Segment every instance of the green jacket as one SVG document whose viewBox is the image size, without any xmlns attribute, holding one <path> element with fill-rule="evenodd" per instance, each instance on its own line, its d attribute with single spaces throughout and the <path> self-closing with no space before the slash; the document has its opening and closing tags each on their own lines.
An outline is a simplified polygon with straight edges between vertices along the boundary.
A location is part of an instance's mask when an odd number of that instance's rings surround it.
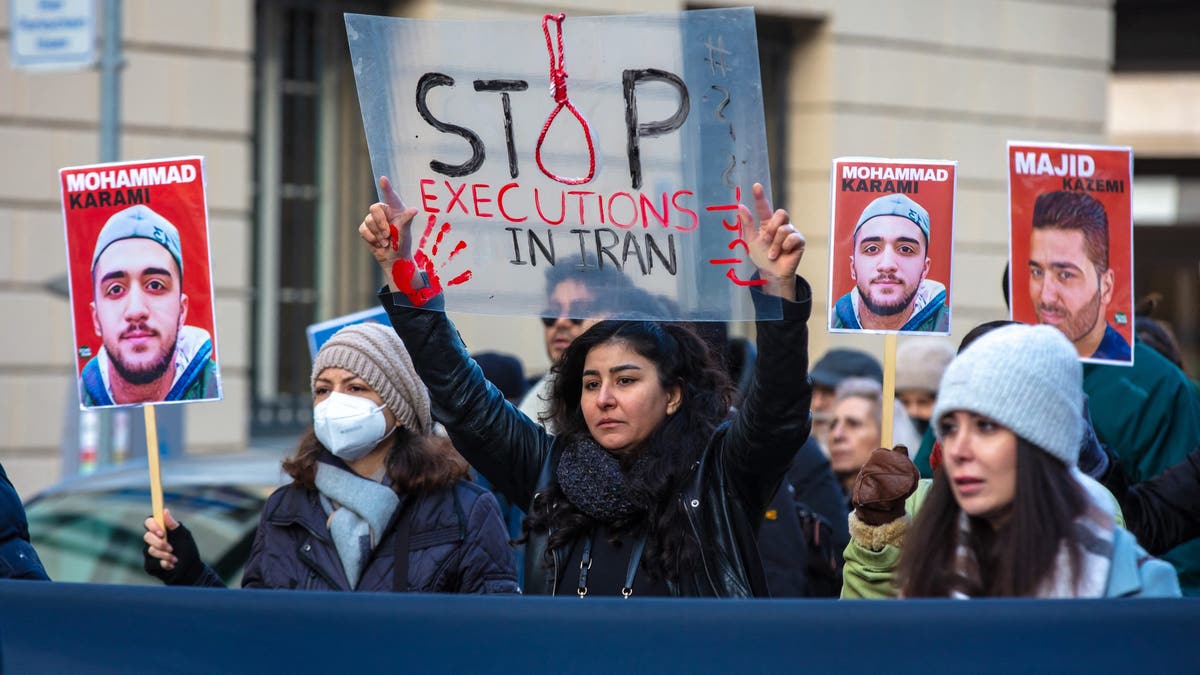
<svg viewBox="0 0 1200 675">
<path fill-rule="evenodd" d="M 861 544 L 853 535 L 844 552 L 843 584 L 841 598 L 846 599 L 881 599 L 897 597 L 898 592 L 893 583 L 893 573 L 899 563 L 901 548 L 891 543 L 884 545 L 878 552 Z M 906 523 L 917 512 L 924 501 L 932 484 L 932 480 L 923 478 L 918 483 L 916 491 L 906 500 L 905 508 L 907 515 L 904 519 Z"/>
<path fill-rule="evenodd" d="M 851 540 L 844 552 L 843 584 L 841 598 L 846 599 L 888 599 L 897 597 L 898 591 L 893 582 L 893 574 L 898 565 L 902 549 L 894 543 L 886 543 L 878 551 L 864 544 L 860 535 L 865 530 L 879 530 L 868 526 L 858 525 L 851 521 Z M 895 521 L 894 536 L 882 535 L 886 539 L 897 543 L 907 529 L 907 525 L 923 505 L 932 484 L 932 479 L 921 479 L 914 494 L 907 499 L 905 505 L 907 516 L 899 521 Z M 1118 503 L 1113 496 L 1114 517 L 1120 532 L 1124 532 L 1124 519 Z M 1128 589 L 1129 583 L 1118 584 L 1114 581 L 1109 584 L 1114 588 Z M 1136 546 L 1136 541 L 1132 535 L 1128 535 L 1128 540 Z M 1148 557 L 1143 550 L 1141 556 Z"/>
<path fill-rule="evenodd" d="M 1088 395 L 1093 424 L 1100 440 L 1118 456 L 1131 484 L 1146 481 L 1181 461 L 1200 444 L 1200 398 L 1184 373 L 1153 349 L 1139 342 L 1134 343 L 1134 367 L 1088 364 L 1084 365 L 1084 389 Z M 1163 558 L 1176 566 L 1184 595 L 1200 595 L 1200 540 L 1170 550 Z"/>
</svg>

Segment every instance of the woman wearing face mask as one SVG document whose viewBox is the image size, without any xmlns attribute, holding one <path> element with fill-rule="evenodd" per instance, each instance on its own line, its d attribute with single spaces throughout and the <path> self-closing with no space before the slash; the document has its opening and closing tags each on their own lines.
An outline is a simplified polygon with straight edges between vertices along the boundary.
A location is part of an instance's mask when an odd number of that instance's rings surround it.
<svg viewBox="0 0 1200 675">
<path fill-rule="evenodd" d="M 526 508 L 526 593 L 589 596 L 692 596 L 745 597 L 767 594 L 755 539 L 765 507 L 810 430 L 806 323 L 811 307 L 811 289 L 795 272 L 805 244 L 782 210 L 772 212 L 759 185 L 755 187 L 757 219 L 742 205 L 738 214 L 750 254 L 765 285 L 753 291 L 754 304 L 782 304 L 782 320 L 757 323 L 758 356 L 755 377 L 738 412 L 730 413 L 732 385 L 703 342 L 685 325 L 638 321 L 604 320 L 575 339 L 556 366 L 551 401 L 554 435 L 515 410 L 482 376 L 444 312 L 413 309 L 406 294 L 381 291 L 381 299 L 430 390 L 434 407 L 458 448 L 499 491 Z M 411 266 L 410 226 L 416 212 L 391 199 L 373 206 L 358 230 L 389 280 L 395 267 Z M 425 280 L 415 276 L 400 283 L 423 288 Z M 432 296 L 424 307 L 440 308 L 442 296 Z M 391 194 L 386 179 L 380 179 L 384 195 Z"/>
<path fill-rule="evenodd" d="M 466 480 L 468 466 L 445 438 L 434 435 L 427 390 L 416 374 L 406 348 L 393 331 L 374 322 L 343 327 L 322 346 L 312 368 L 313 428 L 302 439 L 297 452 L 282 465 L 294 482 L 277 490 L 267 501 L 243 576 L 243 586 L 258 588 L 420 592 L 517 593 L 513 556 L 494 496 Z M 166 512 L 167 537 L 153 518 L 145 519 L 146 571 L 170 585 L 222 586 L 221 580 L 202 561 L 190 534 Z"/>
<path fill-rule="evenodd" d="M 899 554 L 897 586 L 905 597 L 1096 597 L 1179 596 L 1180 588 L 1173 567 L 1148 556 L 1132 535 L 1117 524 L 1112 496 L 1076 468 L 1082 432 L 1082 371 L 1075 348 L 1056 328 L 1015 324 L 996 329 L 977 339 L 951 362 L 942 378 L 932 421 L 943 450 L 941 466 L 908 532 L 903 500 L 916 484 L 915 470 L 907 458 L 877 449 L 855 485 L 856 515 L 850 522 L 855 541 L 847 551 L 848 578 L 862 555 L 850 550 L 857 546 L 882 559 Z"/>
</svg>

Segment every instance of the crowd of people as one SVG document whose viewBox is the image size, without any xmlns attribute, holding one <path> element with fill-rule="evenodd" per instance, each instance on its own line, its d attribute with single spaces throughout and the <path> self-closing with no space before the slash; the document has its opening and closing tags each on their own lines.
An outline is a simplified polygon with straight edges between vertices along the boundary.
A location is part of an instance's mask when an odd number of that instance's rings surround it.
<svg viewBox="0 0 1200 675">
<path fill-rule="evenodd" d="M 737 212 L 759 284 L 748 290 L 758 316 L 754 343 L 729 338 L 719 325 L 652 320 L 667 301 L 635 288 L 619 273 L 564 261 L 547 276 L 543 322 L 548 369 L 530 381 L 512 357 L 470 352 L 444 311 L 440 293 L 415 306 L 411 299 L 427 282 L 412 263 L 410 228 L 416 212 L 390 200 L 372 205 L 357 230 L 388 282 L 378 293 L 392 325 L 365 323 L 345 327 L 323 344 L 312 365 L 313 424 L 283 466 L 291 481 L 266 500 L 242 582 L 252 588 L 645 597 L 1131 597 L 1200 592 L 1200 398 L 1166 329 L 1147 315 L 1138 317 L 1133 368 L 1080 363 L 1079 345 L 1057 326 L 988 322 L 970 332 L 956 351 L 944 338 L 906 336 L 896 357 L 893 414 L 880 363 L 864 351 L 836 347 L 809 367 L 808 326 L 813 300 L 810 284 L 796 273 L 806 245 L 785 211 L 773 209 L 757 185 L 751 206 Z M 168 585 L 223 586 L 188 530 L 166 510 L 163 522 L 144 520 L 145 570 Z M 13 488 L 0 469 L 0 497 L 6 518 L 0 550 L 0 576 L 45 579 Z M 892 417 L 892 447 L 883 447 L 885 418 Z M 618 304 L 596 289 L 622 288 Z M 413 269 L 411 278 L 394 278 L 394 269 Z"/>
</svg>

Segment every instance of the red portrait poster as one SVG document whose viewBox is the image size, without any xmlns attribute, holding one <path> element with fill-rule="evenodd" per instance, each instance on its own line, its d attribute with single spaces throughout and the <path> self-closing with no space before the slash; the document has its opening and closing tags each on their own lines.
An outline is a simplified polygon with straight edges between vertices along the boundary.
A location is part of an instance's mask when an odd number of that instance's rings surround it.
<svg viewBox="0 0 1200 675">
<path fill-rule="evenodd" d="M 60 173 L 76 363 L 81 408 L 220 399 L 222 395 L 217 357 L 203 157 L 184 157 L 62 168 Z"/>
<path fill-rule="evenodd" d="M 830 243 L 830 287 L 828 328 L 832 332 L 852 332 L 948 335 L 950 331 L 950 289 L 952 265 L 956 162 L 943 160 L 898 160 L 874 158 L 835 158 L 831 180 L 832 216 Z"/>
<path fill-rule="evenodd" d="M 1083 361 L 1123 365 L 1133 365 L 1133 274 L 1131 197 L 1132 179 L 1132 150 L 1128 147 L 1008 142 L 1010 226 L 1010 278 L 1011 318 L 1026 324 L 1047 323 L 1060 329 L 1073 343 Z"/>
</svg>

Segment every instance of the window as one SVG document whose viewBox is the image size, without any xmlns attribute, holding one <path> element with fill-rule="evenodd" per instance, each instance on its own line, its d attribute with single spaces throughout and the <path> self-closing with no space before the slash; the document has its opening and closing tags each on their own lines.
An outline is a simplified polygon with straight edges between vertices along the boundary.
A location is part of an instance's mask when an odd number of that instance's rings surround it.
<svg viewBox="0 0 1200 675">
<path fill-rule="evenodd" d="M 311 360 L 304 331 L 312 323 L 372 306 L 376 278 L 361 249 L 353 225 L 375 196 L 342 17 L 344 11 L 382 14 L 384 3 L 368 2 L 331 3 L 314 0 L 260 0 L 257 5 L 257 47 L 256 88 L 254 288 L 252 335 L 252 436 L 294 434 L 309 423 L 311 414 L 309 382 Z"/>
</svg>

